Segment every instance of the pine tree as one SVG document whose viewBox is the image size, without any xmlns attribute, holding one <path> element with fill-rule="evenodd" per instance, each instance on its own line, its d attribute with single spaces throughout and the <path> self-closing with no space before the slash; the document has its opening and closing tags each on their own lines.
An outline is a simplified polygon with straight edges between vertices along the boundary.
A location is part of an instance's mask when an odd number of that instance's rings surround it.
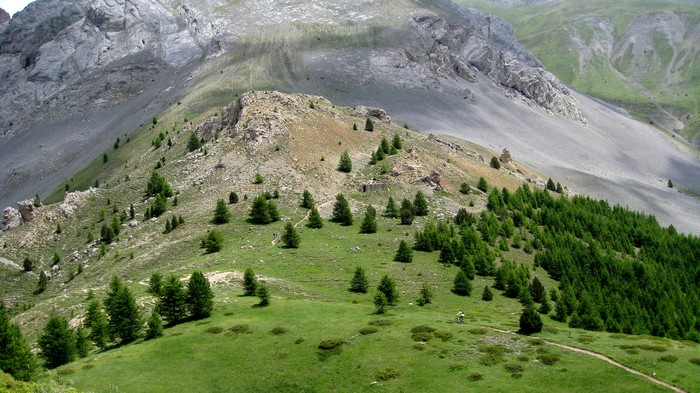
<svg viewBox="0 0 700 393">
<path fill-rule="evenodd" d="M 460 184 L 460 193 L 467 195 L 471 192 L 471 189 L 468 183 L 464 182 Z"/>
<path fill-rule="evenodd" d="M 402 140 L 398 133 L 395 133 L 393 137 L 393 139 L 392 144 L 395 149 L 400 150 L 401 150 L 403 146 L 402 144 Z"/>
<path fill-rule="evenodd" d="M 349 203 L 343 194 L 338 194 L 333 209 L 332 221 L 339 223 L 344 226 L 348 226 L 352 225 L 353 221 L 353 217 L 351 212 Z"/>
<path fill-rule="evenodd" d="M 237 193 L 233 191 L 229 193 L 229 204 L 234 204 L 238 203 L 239 199 Z"/>
<path fill-rule="evenodd" d="M 423 283 L 421 288 L 420 295 L 416 302 L 419 306 L 423 306 L 432 302 L 432 292 L 429 285 L 427 283 Z"/>
<path fill-rule="evenodd" d="M 524 334 L 528 334 L 537 333 L 541 332 L 543 324 L 539 314 L 531 307 L 526 307 L 523 311 L 520 317 L 519 323 L 520 327 L 520 332 Z"/>
<path fill-rule="evenodd" d="M 172 219 L 171 220 L 171 229 L 173 230 L 177 228 L 180 224 L 180 222 L 177 217 L 173 215 Z"/>
<path fill-rule="evenodd" d="M 23 259 L 23 270 L 26 272 L 32 271 L 34 267 L 34 261 L 28 257 L 25 257 L 24 261 Z"/>
<path fill-rule="evenodd" d="M 490 166 L 494 169 L 499 170 L 501 166 L 499 159 L 495 156 L 492 156 L 492 158 L 490 162 Z"/>
<path fill-rule="evenodd" d="M 546 184 L 546 189 L 552 191 L 556 191 L 556 186 L 554 182 L 551 178 L 549 178 Z"/>
<path fill-rule="evenodd" d="M 90 347 L 90 343 L 86 335 L 84 327 L 79 326 L 74 332 L 75 336 L 76 349 L 77 355 L 81 358 L 86 357 L 89 351 Z"/>
<path fill-rule="evenodd" d="M 483 192 L 488 192 L 489 185 L 485 178 L 483 177 L 484 176 L 480 177 L 478 181 L 477 188 Z"/>
<path fill-rule="evenodd" d="M 398 218 L 399 216 L 399 211 L 393 198 L 390 196 L 388 200 L 387 205 L 384 212 L 384 216 L 391 218 Z"/>
<path fill-rule="evenodd" d="M 398 248 L 394 257 L 394 261 L 408 263 L 412 262 L 413 258 L 413 254 L 411 248 L 405 240 L 401 240 Z"/>
<path fill-rule="evenodd" d="M 55 251 L 52 257 L 52 266 L 57 264 L 61 262 L 61 259 L 60 255 L 56 252 Z"/>
<path fill-rule="evenodd" d="M 471 294 L 472 286 L 466 275 L 463 270 L 460 269 L 457 274 L 454 280 L 452 291 L 454 293 L 463 296 L 468 296 Z"/>
<path fill-rule="evenodd" d="M 88 337 L 97 347 L 102 349 L 106 348 L 109 337 L 109 328 L 108 321 L 102 309 L 102 307 L 97 299 L 93 299 L 88 305 L 86 311 L 86 316 L 84 322 L 85 327 L 90 329 Z"/>
<path fill-rule="evenodd" d="M 254 199 L 249 215 L 252 223 L 262 225 L 277 221 L 280 219 L 280 215 L 275 204 L 266 198 L 265 194 L 261 194 Z"/>
<path fill-rule="evenodd" d="M 308 224 L 307 222 L 307 227 L 312 228 L 318 229 L 323 227 L 323 221 L 316 207 L 312 205 L 309 215 Z"/>
<path fill-rule="evenodd" d="M 213 308 L 213 299 L 214 295 L 211 289 L 208 279 L 203 275 L 201 271 L 194 271 L 191 276 L 187 286 L 187 307 L 189 312 L 193 319 L 202 319 L 210 316 Z"/>
<path fill-rule="evenodd" d="M 386 306 L 390 304 L 389 303 L 385 294 L 379 290 L 375 293 L 374 300 L 374 304 L 376 308 L 375 314 L 384 314 Z"/>
<path fill-rule="evenodd" d="M 159 297 L 161 293 L 162 289 L 162 276 L 159 272 L 154 272 L 151 276 L 149 280 L 149 285 L 146 292 L 154 296 Z"/>
<path fill-rule="evenodd" d="M 76 355 L 76 349 L 75 336 L 69 328 L 67 320 L 61 316 L 53 315 L 49 319 L 45 326 L 42 334 L 39 338 L 38 343 L 40 350 L 40 356 L 44 359 L 46 368 L 54 368 L 69 363 L 75 359 Z"/>
<path fill-rule="evenodd" d="M 244 271 L 243 282 L 244 296 L 254 296 L 256 293 L 258 282 L 252 269 L 248 268 Z"/>
<path fill-rule="evenodd" d="M 216 205 L 214 212 L 214 216 L 211 223 L 218 224 L 223 224 L 228 223 L 231 219 L 231 214 L 224 200 L 225 199 L 218 199 Z"/>
<path fill-rule="evenodd" d="M 465 273 L 467 277 L 469 280 L 473 280 L 475 276 L 476 272 L 476 270 L 473 262 L 471 258 L 465 256 L 465 257 L 462 258 L 462 263 L 461 261 L 460 267 Z"/>
<path fill-rule="evenodd" d="M 121 219 L 117 216 L 113 216 L 112 219 L 111 227 L 113 231 L 115 236 L 117 236 L 120 234 L 121 230 Z"/>
<path fill-rule="evenodd" d="M 553 319 L 557 320 L 557 321 L 566 323 L 568 315 L 567 308 L 563 301 L 559 300 L 561 301 L 557 301 L 555 305 L 555 312 L 553 316 Z"/>
<path fill-rule="evenodd" d="M 374 150 L 371 154 L 370 160 L 368 164 L 370 165 L 374 165 L 377 164 L 378 160 L 377 154 Z"/>
<path fill-rule="evenodd" d="M 135 212 L 134 205 L 132 204 L 130 204 L 129 213 L 130 219 L 134 219 L 135 217 Z"/>
<path fill-rule="evenodd" d="M 36 362 L 29 346 L 24 339 L 18 326 L 10 321 L 9 315 L 3 303 L 0 302 L 0 370 L 10 375 L 15 379 L 25 381 L 29 380 L 36 366 Z"/>
<path fill-rule="evenodd" d="M 454 251 L 450 243 L 446 242 L 442 247 L 440 251 L 439 262 L 443 263 L 444 264 L 452 264 L 455 262 L 455 258 Z"/>
<path fill-rule="evenodd" d="M 253 183 L 256 184 L 263 184 L 264 180 L 264 177 L 258 172 L 256 172 Z"/>
<path fill-rule="evenodd" d="M 491 289 L 490 289 L 488 285 L 486 285 L 482 294 L 482 300 L 487 301 L 491 301 L 493 298 L 493 293 Z"/>
<path fill-rule="evenodd" d="M 112 226 L 108 226 L 107 224 L 103 224 L 101 228 L 100 235 L 101 233 L 101 241 L 106 244 L 110 244 L 113 242 L 115 235 Z"/>
<path fill-rule="evenodd" d="M 383 136 L 380 143 L 380 147 L 382 151 L 386 154 L 389 154 L 390 150 L 390 146 L 388 140 L 384 137 Z"/>
<path fill-rule="evenodd" d="M 546 315 L 550 313 L 552 309 L 551 304 L 548 298 L 546 296 L 542 299 L 540 308 L 538 310 L 539 313 Z"/>
<path fill-rule="evenodd" d="M 311 193 L 306 188 L 303 192 L 302 199 L 300 205 L 302 208 L 311 209 L 314 205 L 315 203 Z"/>
<path fill-rule="evenodd" d="M 401 202 L 400 216 L 402 225 L 411 225 L 415 216 L 415 208 L 412 202 L 405 198 Z"/>
<path fill-rule="evenodd" d="M 260 300 L 260 301 L 257 306 L 263 307 L 267 307 L 270 303 L 270 298 L 269 291 L 265 283 L 259 283 L 256 289 L 256 295 Z"/>
<path fill-rule="evenodd" d="M 345 150 L 341 155 L 339 162 L 338 168 L 337 169 L 342 172 L 349 173 L 352 171 L 352 162 L 349 154 L 347 150 Z"/>
<path fill-rule="evenodd" d="M 396 305 L 398 301 L 399 295 L 394 282 L 388 275 L 384 275 L 381 280 L 379 285 L 377 289 L 379 292 L 383 293 L 386 298 L 388 305 Z"/>
<path fill-rule="evenodd" d="M 146 191 L 145 193 L 146 197 L 153 197 L 160 194 L 164 197 L 169 197 L 173 196 L 173 192 L 171 187 L 167 181 L 156 171 L 152 171 L 151 176 L 147 184 Z"/>
<path fill-rule="evenodd" d="M 545 298 L 546 300 L 546 291 L 544 287 L 540 281 L 538 277 L 534 277 L 533 281 L 529 286 L 529 291 L 532 296 L 533 300 L 538 303 L 542 303 Z"/>
<path fill-rule="evenodd" d="M 282 240 L 286 248 L 298 248 L 300 241 L 300 236 L 291 222 L 285 224 L 284 232 L 282 235 Z"/>
<path fill-rule="evenodd" d="M 41 271 L 39 278 L 38 284 L 37 293 L 43 293 L 46 289 L 48 285 L 48 277 L 44 271 Z"/>
<path fill-rule="evenodd" d="M 374 126 L 373 122 L 369 117 L 368 119 L 367 117 L 366 122 L 364 129 L 367 131 L 371 131 L 370 132 L 374 130 Z"/>
<path fill-rule="evenodd" d="M 187 294 L 180 280 L 173 275 L 170 275 L 164 284 L 162 290 L 161 295 L 156 306 L 156 310 L 170 326 L 175 325 L 187 317 Z"/>
<path fill-rule="evenodd" d="M 360 228 L 360 233 L 369 234 L 377 232 L 376 210 L 371 206 L 368 206 L 364 216 L 363 221 Z"/>
<path fill-rule="evenodd" d="M 127 343 L 133 341 L 138 335 L 141 325 L 141 316 L 132 293 L 121 281 L 117 276 L 114 276 L 110 284 L 110 288 L 105 303 L 105 307 L 108 316 L 110 336 L 120 339 L 122 343 Z"/>
<path fill-rule="evenodd" d="M 162 215 L 166 211 L 167 207 L 166 199 L 160 194 L 157 194 L 151 206 L 150 215 L 150 217 L 158 217 Z"/>
<path fill-rule="evenodd" d="M 147 328 L 145 336 L 146 340 L 154 339 L 163 336 L 163 328 L 161 318 L 159 314 L 154 310 L 151 315 L 147 323 Z"/>
<path fill-rule="evenodd" d="M 187 148 L 189 152 L 191 152 L 199 149 L 203 146 L 202 145 L 200 140 L 194 132 L 192 132 L 188 140 Z"/>
<path fill-rule="evenodd" d="M 219 252 L 223 248 L 223 244 L 224 240 L 222 235 L 216 230 L 211 230 L 207 232 L 207 236 L 201 241 L 200 246 L 206 250 L 206 253 L 210 253 Z"/>
<path fill-rule="evenodd" d="M 348 290 L 355 293 L 366 293 L 368 289 L 369 285 L 367 278 L 363 269 L 359 266 L 357 266 L 350 284 L 350 288 Z"/>
<path fill-rule="evenodd" d="M 386 155 L 381 147 L 378 147 L 375 153 L 374 154 L 376 158 L 376 161 L 382 161 L 385 159 Z"/>
</svg>

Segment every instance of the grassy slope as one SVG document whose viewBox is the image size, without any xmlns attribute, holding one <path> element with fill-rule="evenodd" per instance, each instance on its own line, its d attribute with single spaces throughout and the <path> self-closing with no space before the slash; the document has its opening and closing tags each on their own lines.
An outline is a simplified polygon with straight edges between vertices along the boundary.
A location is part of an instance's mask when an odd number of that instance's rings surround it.
<svg viewBox="0 0 700 393">
<path fill-rule="evenodd" d="M 425 168 L 443 167 L 443 183 L 449 193 L 432 193 L 421 185 L 397 185 L 389 192 L 362 194 L 351 191 L 353 180 L 378 176 L 377 167 L 365 167 L 369 151 L 377 146 L 382 134 L 389 136 L 400 129 L 379 124 L 375 133 L 351 132 L 351 124 L 363 120 L 346 115 L 339 121 L 314 113 L 298 118 L 288 135 L 258 146 L 260 161 L 271 161 L 270 166 L 246 166 L 244 160 L 224 173 L 204 170 L 220 160 L 246 153 L 248 147 L 229 142 L 207 143 L 209 155 L 182 155 L 188 132 L 182 130 L 182 110 L 176 107 L 153 128 L 146 126 L 104 164 L 99 160 L 74 178 L 91 185 L 99 166 L 112 176 L 98 175 L 111 186 L 85 202 L 74 219 L 58 219 L 65 231 L 52 236 L 56 221 L 35 221 L 20 230 L 0 234 L 6 257 L 18 261 L 26 254 L 42 259 L 44 270 L 55 249 L 63 258 L 62 269 L 75 269 L 78 262 L 68 262 L 72 250 L 84 250 L 88 230 L 98 235 L 100 210 L 104 210 L 109 221 L 114 203 L 122 209 L 134 202 L 140 214 L 146 208 L 140 197 L 152 166 L 163 155 L 167 166 L 161 170 L 180 192 L 180 204 L 170 210 L 185 217 L 186 224 L 168 235 L 162 234 L 163 218 L 127 229 L 102 259 L 89 249 L 84 272 L 63 286 L 64 279 L 54 280 L 45 294 L 35 296 L 28 294 L 36 286 L 36 274 L 0 269 L 6 299 L 35 305 L 15 318 L 32 341 L 51 311 L 75 318 L 83 312 L 88 288 L 102 298 L 109 278 L 116 273 L 126 280 L 147 312 L 154 302 L 141 283 L 155 271 L 184 275 L 194 270 L 238 274 L 250 266 L 269 284 L 273 298 L 270 308 L 253 308 L 256 299 L 241 297 L 240 280 L 231 278 L 215 284 L 216 304 L 213 318 L 166 329 L 166 337 L 93 354 L 44 377 L 69 381 L 79 388 L 96 391 L 169 391 L 186 388 L 192 391 L 304 391 L 413 390 L 455 390 L 472 383 L 476 389 L 541 391 L 554 388 L 570 391 L 595 391 L 603 382 L 613 391 L 660 391 L 657 386 L 603 362 L 487 328 L 516 329 L 521 305 L 497 292 L 493 303 L 479 301 L 484 286 L 493 280 L 476 277 L 472 297 L 462 298 L 448 292 L 457 268 L 439 265 L 436 254 L 416 253 L 413 264 L 391 262 L 400 239 L 412 241 L 414 231 L 424 226 L 425 218 L 409 228 L 380 217 L 377 235 L 358 234 L 363 206 L 371 203 L 381 212 L 390 193 L 396 199 L 412 196 L 418 188 L 428 193 L 433 215 L 444 215 L 473 201 L 477 212 L 485 203 L 483 195 L 461 196 L 456 191 L 460 181 L 467 180 L 473 187 L 481 174 L 500 187 L 514 188 L 520 181 L 458 153 L 446 151 L 414 133 L 406 134 L 406 145 L 418 155 Z M 271 243 L 272 233 L 283 225 L 254 226 L 247 223 L 248 201 L 232 206 L 234 221 L 218 228 L 227 240 L 223 252 L 203 255 L 197 244 L 207 228 L 216 197 L 225 197 L 232 188 L 251 196 L 278 186 L 283 190 L 279 204 L 284 218 L 297 223 L 306 214 L 297 205 L 302 186 L 311 188 L 318 203 L 332 201 L 335 189 L 344 189 L 359 212 L 355 214 L 356 224 L 348 228 L 329 223 L 320 231 L 299 226 L 303 242 L 298 250 L 287 250 Z M 659 360 L 662 353 L 644 350 L 632 355 L 618 346 L 629 344 L 658 344 L 658 339 L 578 331 L 546 318 L 544 337 L 596 350 L 692 391 L 700 387 L 697 367 L 687 361 L 698 353 L 694 343 L 664 342 L 665 353 L 679 358 L 673 365 Z M 373 316 L 372 295 L 354 295 L 346 291 L 354 266 L 364 266 L 374 289 L 383 273 L 395 278 L 401 295 L 400 304 L 383 317 Z M 447 343 L 435 338 L 424 345 L 412 342 L 410 328 L 423 323 L 454 334 Z M 340 338 L 348 342 L 341 353 L 320 361 L 316 346 L 326 338 Z M 348 177 L 333 170 L 343 148 L 351 149 L 356 172 Z M 173 150 L 151 151 L 149 142 L 160 132 L 167 131 L 177 144 Z M 413 304 L 423 281 L 431 285 L 435 296 L 432 304 L 422 308 Z M 503 344 L 507 349 L 499 363 L 485 366 L 483 359 L 492 344 Z M 360 335 L 358 330 L 379 317 L 393 322 L 372 335 Z M 295 184 L 293 177 L 264 169 L 281 166 L 284 161 L 305 175 Z M 396 379 L 375 384 L 377 370 L 391 366 L 402 374 Z M 228 328 L 247 323 L 252 333 L 206 333 L 208 327 Z M 535 359 L 542 350 L 561 355 L 559 363 L 548 367 Z M 201 185 L 195 188 L 183 173 L 196 168 L 204 174 Z M 511 249 L 505 256 L 531 265 L 533 256 Z M 254 170 L 262 170 L 267 180 L 261 187 L 249 184 Z M 451 321 L 458 308 L 466 310 L 468 323 L 461 326 Z M 503 364 L 521 364 L 521 379 L 513 379 Z M 16 246 L 29 235 L 35 242 L 31 251 Z M 388 160 L 390 168 L 411 156 L 405 152 Z M 537 270 L 548 291 L 557 284 Z M 481 373 L 483 381 L 467 382 L 471 374 Z M 288 329 L 284 335 L 272 335 L 274 326 Z M 306 144 L 321 137 L 334 143 Z M 280 143 L 282 150 L 274 153 L 273 143 Z M 331 109 L 322 103 L 317 105 L 321 111 Z M 362 253 L 347 252 L 358 245 Z M 123 153 L 125 162 L 112 157 Z M 593 337 L 579 342 L 580 336 Z"/>
<path fill-rule="evenodd" d="M 626 73 L 626 63 L 612 64 L 610 59 L 599 55 L 585 60 L 586 66 L 579 69 L 579 55 L 571 45 L 572 28 L 578 29 L 588 45 L 593 33 L 583 20 L 588 17 L 603 17 L 609 20 L 614 28 L 614 39 L 619 39 L 634 18 L 642 15 L 673 11 L 692 22 L 700 17 L 696 6 L 681 2 L 625 0 L 611 3 L 603 0 L 584 2 L 563 1 L 555 3 L 504 6 L 481 0 L 457 2 L 501 17 L 513 24 L 517 38 L 543 63 L 545 67 L 563 81 L 582 91 L 630 110 L 645 121 L 657 111 L 657 105 L 673 113 L 688 111 L 694 118 L 700 109 L 700 103 L 697 99 L 700 95 L 700 65 L 691 61 L 678 70 L 684 83 L 669 84 L 663 83 L 664 75 L 652 74 L 634 84 L 625 78 L 636 78 Z M 665 65 L 671 61 L 672 53 L 665 40 L 654 40 L 654 48 Z M 694 139 L 700 129 L 692 120 L 684 131 L 689 139 Z"/>
</svg>

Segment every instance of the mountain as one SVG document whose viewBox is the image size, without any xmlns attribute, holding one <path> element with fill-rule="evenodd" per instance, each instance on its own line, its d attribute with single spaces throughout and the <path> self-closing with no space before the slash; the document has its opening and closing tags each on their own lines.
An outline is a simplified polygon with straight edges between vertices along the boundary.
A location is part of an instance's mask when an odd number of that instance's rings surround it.
<svg viewBox="0 0 700 393">
<path fill-rule="evenodd" d="M 610 2 L 601 0 L 585 2 L 561 1 L 531 2 L 520 1 L 506 2 L 461 2 L 505 18 L 514 25 L 518 38 L 555 74 L 566 83 L 582 91 L 627 109 L 635 114 L 640 120 L 651 123 L 690 141 L 696 148 L 700 146 L 700 103 L 697 98 L 700 94 L 700 30 L 698 1 L 692 0 L 658 2 L 626 1 Z"/>
<path fill-rule="evenodd" d="M 2 24 L 10 20 L 11 18 L 11 16 L 4 9 L 0 8 L 0 24 Z"/>
<path fill-rule="evenodd" d="M 177 106 L 185 118 L 228 104 L 246 90 L 267 89 L 323 95 L 342 105 L 364 104 L 384 108 L 394 119 L 422 132 L 451 134 L 500 151 L 508 147 L 515 158 L 574 190 L 657 215 L 661 222 L 687 232 L 699 232 L 700 212 L 697 201 L 688 195 L 700 192 L 697 152 L 686 150 L 652 129 L 567 88 L 542 67 L 541 63 L 513 38 L 511 26 L 502 20 L 456 6 L 450 1 L 400 1 L 388 3 L 339 1 L 322 3 L 268 1 L 264 7 L 253 1 L 170 2 L 146 0 L 132 2 L 47 0 L 34 3 L 0 28 L 0 63 L 5 71 L 0 77 L 0 115 L 4 137 L 0 143 L 2 205 L 12 205 L 18 200 L 57 190 L 49 200 L 57 200 L 74 173 L 136 128 L 150 121 L 166 108 Z M 669 178 L 682 193 L 666 188 Z"/>
</svg>

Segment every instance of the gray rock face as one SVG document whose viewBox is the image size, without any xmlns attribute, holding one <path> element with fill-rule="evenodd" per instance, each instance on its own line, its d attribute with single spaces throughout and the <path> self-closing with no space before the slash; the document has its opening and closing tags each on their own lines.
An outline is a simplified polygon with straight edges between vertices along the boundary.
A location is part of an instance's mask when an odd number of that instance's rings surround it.
<svg viewBox="0 0 700 393">
<path fill-rule="evenodd" d="M 3 230 L 10 230 L 16 228 L 20 226 L 22 222 L 22 217 L 20 213 L 16 208 L 8 207 L 3 210 L 2 222 L 1 222 Z"/>
<path fill-rule="evenodd" d="M 0 24 L 2 24 L 9 21 L 11 18 L 11 16 L 4 9 L 0 8 Z"/>
</svg>

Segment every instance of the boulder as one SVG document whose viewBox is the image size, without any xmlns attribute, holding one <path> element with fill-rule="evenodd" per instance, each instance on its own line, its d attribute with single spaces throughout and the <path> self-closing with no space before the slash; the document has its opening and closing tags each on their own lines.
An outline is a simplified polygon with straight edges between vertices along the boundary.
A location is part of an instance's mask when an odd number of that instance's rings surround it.
<svg viewBox="0 0 700 393">
<path fill-rule="evenodd" d="M 17 202 L 18 208 L 24 222 L 28 222 L 33 220 L 35 218 L 36 212 L 38 208 L 31 199 L 21 201 Z"/>
<path fill-rule="evenodd" d="M 509 150 L 506 148 L 504 148 L 500 157 L 499 160 L 504 163 L 508 163 L 512 162 L 512 159 Z"/>
<path fill-rule="evenodd" d="M 20 213 L 16 208 L 8 207 L 3 210 L 2 223 L 2 227 L 6 230 L 10 230 L 16 228 L 21 225 L 22 221 L 22 217 Z"/>
</svg>

